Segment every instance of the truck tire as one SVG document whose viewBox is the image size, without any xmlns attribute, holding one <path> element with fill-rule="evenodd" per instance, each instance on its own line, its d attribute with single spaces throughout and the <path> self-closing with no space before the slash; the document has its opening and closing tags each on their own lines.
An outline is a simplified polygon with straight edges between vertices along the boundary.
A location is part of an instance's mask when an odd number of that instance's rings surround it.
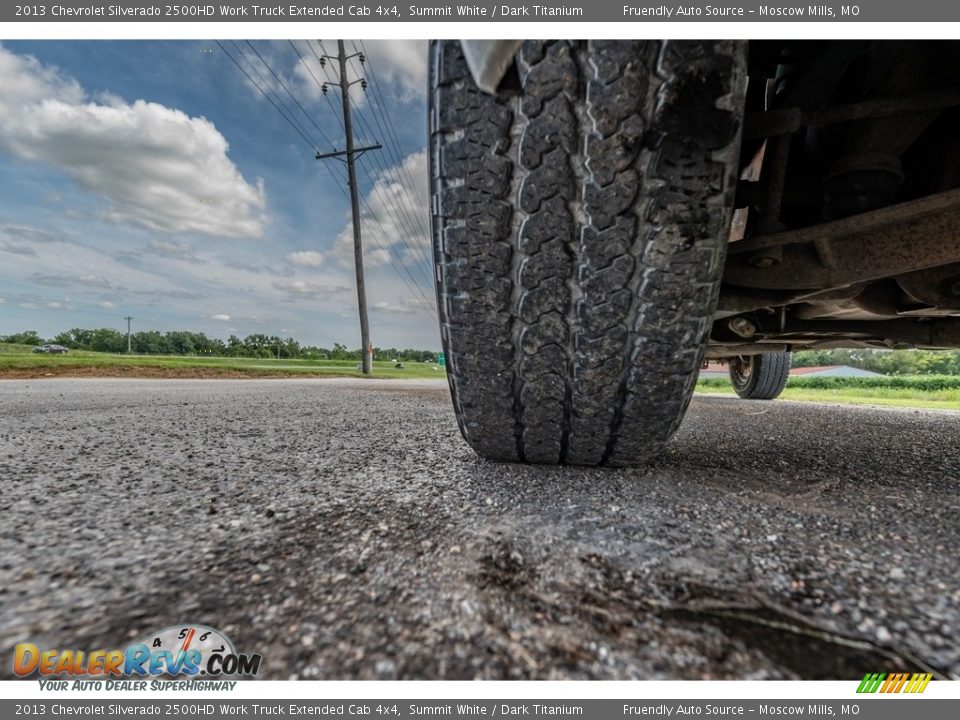
<svg viewBox="0 0 960 720">
<path fill-rule="evenodd" d="M 680 424 L 691 396 L 714 313 L 726 250 L 736 176 L 745 79 L 745 44 L 734 42 L 640 41 L 526 42 L 517 55 L 520 96 L 496 97 L 477 90 L 456 41 L 435 41 L 431 47 L 430 155 L 434 246 L 441 331 L 455 413 L 464 438 L 479 455 L 496 461 L 624 466 L 644 463 L 659 453 Z"/>
<path fill-rule="evenodd" d="M 756 355 L 731 358 L 729 362 L 729 372 L 731 381 L 738 396 L 745 399 L 770 400 L 774 399 L 782 393 L 789 375 L 791 364 L 791 352 L 772 352 Z"/>
</svg>

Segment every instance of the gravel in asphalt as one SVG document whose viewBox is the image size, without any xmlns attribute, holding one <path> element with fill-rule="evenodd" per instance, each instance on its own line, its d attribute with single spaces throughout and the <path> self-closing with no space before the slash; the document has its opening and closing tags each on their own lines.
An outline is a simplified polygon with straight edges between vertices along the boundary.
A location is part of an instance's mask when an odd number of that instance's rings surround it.
<svg viewBox="0 0 960 720">
<path fill-rule="evenodd" d="M 55 379 L 0 381 L 0 654 L 9 659 L 14 644 L 29 640 L 49 648 L 110 649 L 163 627 L 195 621 L 221 629 L 242 652 L 260 652 L 266 678 L 585 678 L 847 678 L 884 670 L 933 670 L 941 676 L 960 676 L 960 498 L 960 415 L 953 413 L 697 397 L 669 450 L 650 468 L 620 470 L 496 465 L 477 458 L 459 436 L 445 384 L 428 381 Z"/>
</svg>

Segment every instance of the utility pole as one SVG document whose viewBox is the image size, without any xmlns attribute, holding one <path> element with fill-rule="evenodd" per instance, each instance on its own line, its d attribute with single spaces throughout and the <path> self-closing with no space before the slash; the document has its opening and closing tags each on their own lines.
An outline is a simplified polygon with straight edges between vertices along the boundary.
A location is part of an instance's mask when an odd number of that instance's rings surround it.
<svg viewBox="0 0 960 720">
<path fill-rule="evenodd" d="M 352 126 L 349 91 L 353 84 L 360 83 L 362 88 L 366 90 L 367 82 L 364 77 L 349 82 L 347 75 L 347 62 L 354 57 L 358 57 L 362 66 L 366 60 L 362 53 L 346 54 L 343 41 L 338 39 L 338 53 L 337 57 L 322 55 L 320 61 L 322 67 L 326 59 L 337 60 L 339 67 L 338 83 L 341 93 L 344 129 L 345 133 L 345 150 L 331 153 L 318 153 L 315 159 L 340 158 L 345 156 L 346 160 L 351 201 L 355 265 L 361 332 L 362 372 L 368 376 L 372 370 L 371 344 L 370 340 L 364 280 L 359 201 L 355 164 L 356 159 L 366 151 L 380 149 L 380 144 L 355 149 Z M 326 94 L 328 83 L 323 83 L 322 90 Z"/>
<path fill-rule="evenodd" d="M 127 321 L 128 328 L 127 333 L 127 354 L 131 354 L 131 326 L 132 316 L 123 316 Z"/>
</svg>

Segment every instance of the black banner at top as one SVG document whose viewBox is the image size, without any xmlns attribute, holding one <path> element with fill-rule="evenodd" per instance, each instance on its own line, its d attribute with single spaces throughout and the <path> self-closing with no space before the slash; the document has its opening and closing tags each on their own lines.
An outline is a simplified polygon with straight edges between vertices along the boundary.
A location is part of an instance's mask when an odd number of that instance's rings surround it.
<svg viewBox="0 0 960 720">
<path fill-rule="evenodd" d="M 705 3 L 700 0 L 683 2 L 646 0 L 592 0 L 588 2 L 448 2 L 413 3 L 407 2 L 319 2 L 308 0 L 222 0 L 218 2 L 192 2 L 164 3 L 147 0 L 36 0 L 30 3 L 3 3 L 0 7 L 0 22 L 254 22 L 285 21 L 328 22 L 337 21 L 360 22 L 660 22 L 939 22 L 960 21 L 960 4 L 952 0 L 863 0 L 859 3 L 810 4 L 797 2 L 763 3 L 754 1 Z"/>
</svg>

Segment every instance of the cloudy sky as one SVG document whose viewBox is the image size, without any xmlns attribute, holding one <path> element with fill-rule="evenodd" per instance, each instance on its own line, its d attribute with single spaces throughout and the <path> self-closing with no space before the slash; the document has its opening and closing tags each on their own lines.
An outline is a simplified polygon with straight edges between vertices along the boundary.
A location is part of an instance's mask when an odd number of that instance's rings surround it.
<svg viewBox="0 0 960 720">
<path fill-rule="evenodd" d="M 359 346 L 351 231 L 343 163 L 315 160 L 312 145 L 325 152 L 343 147 L 338 88 L 325 97 L 319 86 L 333 74 L 317 62 L 320 46 L 285 42 L 223 43 L 248 77 L 215 42 L 115 42 L 44 41 L 0 43 L 0 319 L 0 335 L 33 328 L 45 337 L 72 327 L 125 327 L 124 315 L 133 315 L 135 330 L 193 329 L 219 337 L 263 332 L 291 336 L 310 344 Z M 388 149 L 361 158 L 359 174 L 365 220 L 365 264 L 373 343 L 380 346 L 439 346 L 429 275 L 425 135 L 426 46 L 418 41 L 366 41 L 362 46 L 370 60 L 364 72 L 381 94 L 353 85 L 358 143 L 382 142 Z M 294 129 L 256 87 L 264 89 L 293 119 Z M 324 41 L 325 51 L 336 53 L 336 41 Z M 362 70 L 355 59 L 350 79 Z"/>
</svg>

